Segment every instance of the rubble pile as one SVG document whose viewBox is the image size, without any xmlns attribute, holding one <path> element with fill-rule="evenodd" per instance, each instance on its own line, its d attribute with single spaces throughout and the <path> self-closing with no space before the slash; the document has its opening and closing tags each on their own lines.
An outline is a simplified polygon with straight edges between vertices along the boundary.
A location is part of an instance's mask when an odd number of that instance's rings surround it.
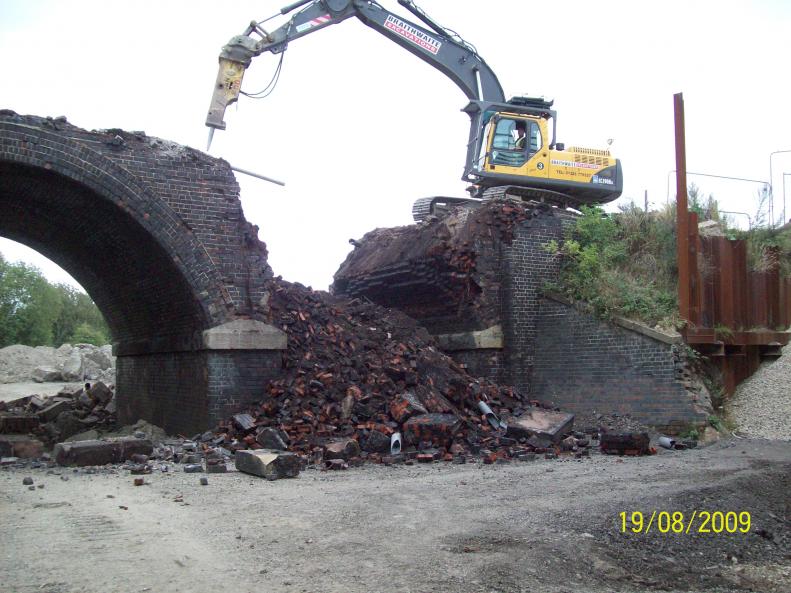
<svg viewBox="0 0 791 593">
<path fill-rule="evenodd" d="M 65 387 L 56 396 L 46 397 L 32 395 L 8 402 L 0 402 L 0 435 L 31 435 L 41 444 L 50 447 L 56 443 L 81 435 L 85 438 L 96 438 L 100 431 L 106 431 L 116 426 L 116 402 L 114 390 L 100 381 L 92 384 L 86 383 L 84 387 Z M 13 455 L 17 457 L 34 457 L 38 455 Z"/>
<path fill-rule="evenodd" d="M 58 348 L 43 346 L 32 347 L 23 345 L 12 345 L 0 349 L 0 383 L 43 382 L 61 382 L 102 381 L 107 384 L 114 383 L 115 371 L 115 360 L 112 354 L 112 347 L 108 345 L 99 347 L 89 344 L 64 344 Z"/>
<path fill-rule="evenodd" d="M 435 348 L 429 334 L 408 316 L 358 299 L 346 300 L 277 279 L 270 284 L 270 322 L 288 333 L 288 349 L 284 357 L 283 377 L 266 385 L 259 405 L 224 422 L 207 445 L 224 446 L 233 450 L 248 449 L 290 450 L 337 467 L 351 460 L 391 461 L 393 434 L 401 436 L 404 452 L 428 451 L 433 458 L 454 459 L 472 453 L 508 458 L 550 446 L 571 430 L 573 415 L 558 413 L 563 432 L 551 432 L 552 422 L 530 424 L 532 416 L 540 413 L 537 402 L 528 402 L 515 390 L 471 377 L 464 368 Z M 544 436 L 529 442 L 538 433 Z"/>
</svg>

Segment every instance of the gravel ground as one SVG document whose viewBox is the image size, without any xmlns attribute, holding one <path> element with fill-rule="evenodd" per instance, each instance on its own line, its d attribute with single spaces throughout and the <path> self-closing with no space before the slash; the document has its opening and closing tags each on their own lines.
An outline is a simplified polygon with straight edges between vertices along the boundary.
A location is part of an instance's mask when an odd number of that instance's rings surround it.
<svg viewBox="0 0 791 593">
<path fill-rule="evenodd" d="M 742 592 L 787 593 L 791 588 L 791 443 L 753 439 L 730 439 L 705 448 L 686 451 L 662 451 L 654 457 L 634 458 L 595 455 L 585 460 L 538 460 L 531 463 L 392 466 L 367 466 L 342 472 L 305 471 L 296 479 L 271 482 L 235 472 L 208 475 L 209 486 L 199 486 L 197 474 L 187 474 L 176 467 L 144 477 L 148 485 L 134 488 L 129 472 L 114 467 L 91 470 L 13 468 L 0 471 L 0 591 L 12 593 L 206 592 L 361 593 L 396 591 L 407 593 L 537 593 Z M 699 523 L 688 533 L 659 533 L 656 522 L 650 533 L 622 532 L 620 512 L 682 511 L 689 520 L 695 511 L 750 512 L 753 520 L 747 533 L 699 533 Z M 24 476 L 34 478 L 33 490 L 22 484 Z"/>
<path fill-rule="evenodd" d="M 729 405 L 729 415 L 736 424 L 740 434 L 769 439 L 791 440 L 791 343 L 783 349 L 783 355 L 775 361 L 764 363 L 755 374 L 742 383 L 737 389 Z"/>
</svg>

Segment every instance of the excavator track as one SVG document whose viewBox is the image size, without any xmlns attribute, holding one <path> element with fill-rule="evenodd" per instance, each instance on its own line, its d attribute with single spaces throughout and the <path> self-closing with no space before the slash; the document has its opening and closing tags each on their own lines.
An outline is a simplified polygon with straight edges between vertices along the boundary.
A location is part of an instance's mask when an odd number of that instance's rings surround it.
<svg viewBox="0 0 791 593">
<path fill-rule="evenodd" d="M 551 205 L 562 208 L 579 206 L 579 201 L 571 196 L 559 192 L 538 188 L 509 185 L 487 188 L 481 192 L 474 198 L 465 198 L 436 196 L 417 199 L 413 204 L 412 213 L 415 222 L 422 222 L 453 207 L 462 205 L 474 208 L 487 201 L 499 199 L 505 199 Z"/>
<path fill-rule="evenodd" d="M 413 219 L 417 222 L 422 222 L 431 216 L 436 214 L 441 210 L 446 210 L 449 208 L 460 205 L 468 205 L 472 207 L 476 207 L 481 204 L 482 200 L 470 198 L 447 197 L 437 196 L 432 197 L 420 198 L 413 203 L 412 211 Z"/>
<path fill-rule="evenodd" d="M 548 204 L 562 208 L 570 207 L 575 207 L 578 205 L 577 200 L 567 194 L 539 188 L 534 188 L 510 185 L 511 186 L 498 186 L 485 189 L 481 195 L 482 201 L 487 201 L 497 199 L 512 199 L 524 201 L 529 201 Z"/>
</svg>

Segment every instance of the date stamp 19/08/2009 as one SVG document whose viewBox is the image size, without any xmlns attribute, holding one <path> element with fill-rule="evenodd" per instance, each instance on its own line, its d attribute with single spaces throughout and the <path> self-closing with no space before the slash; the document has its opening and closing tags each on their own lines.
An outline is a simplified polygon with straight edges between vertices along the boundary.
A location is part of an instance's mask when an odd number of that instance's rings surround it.
<svg viewBox="0 0 791 593">
<path fill-rule="evenodd" d="M 682 512 L 659 511 L 655 510 L 649 515 L 640 511 L 626 512 L 620 512 L 620 532 L 628 534 L 647 534 L 653 531 L 663 534 L 688 534 L 692 533 L 709 534 L 721 534 L 748 533 L 751 528 L 751 517 L 749 511 L 733 512 L 694 510 L 690 515 Z"/>
</svg>

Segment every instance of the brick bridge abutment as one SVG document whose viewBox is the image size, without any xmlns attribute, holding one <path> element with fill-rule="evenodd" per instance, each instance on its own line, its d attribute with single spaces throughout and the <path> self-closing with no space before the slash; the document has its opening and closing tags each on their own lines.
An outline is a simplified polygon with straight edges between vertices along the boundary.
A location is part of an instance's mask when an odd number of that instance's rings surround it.
<svg viewBox="0 0 791 593">
<path fill-rule="evenodd" d="M 245 220 L 239 198 L 239 188 L 228 163 L 195 150 L 137 132 L 117 130 L 86 131 L 59 119 L 24 116 L 0 109 L 0 235 L 32 247 L 65 269 L 83 286 L 101 310 L 111 330 L 117 362 L 117 391 L 119 420 L 124 424 L 142 418 L 171 432 L 189 434 L 206 429 L 260 395 L 267 380 L 279 374 L 286 334 L 266 324 L 267 302 L 266 281 L 272 276 L 265 245 L 257 238 L 257 228 Z"/>
</svg>

